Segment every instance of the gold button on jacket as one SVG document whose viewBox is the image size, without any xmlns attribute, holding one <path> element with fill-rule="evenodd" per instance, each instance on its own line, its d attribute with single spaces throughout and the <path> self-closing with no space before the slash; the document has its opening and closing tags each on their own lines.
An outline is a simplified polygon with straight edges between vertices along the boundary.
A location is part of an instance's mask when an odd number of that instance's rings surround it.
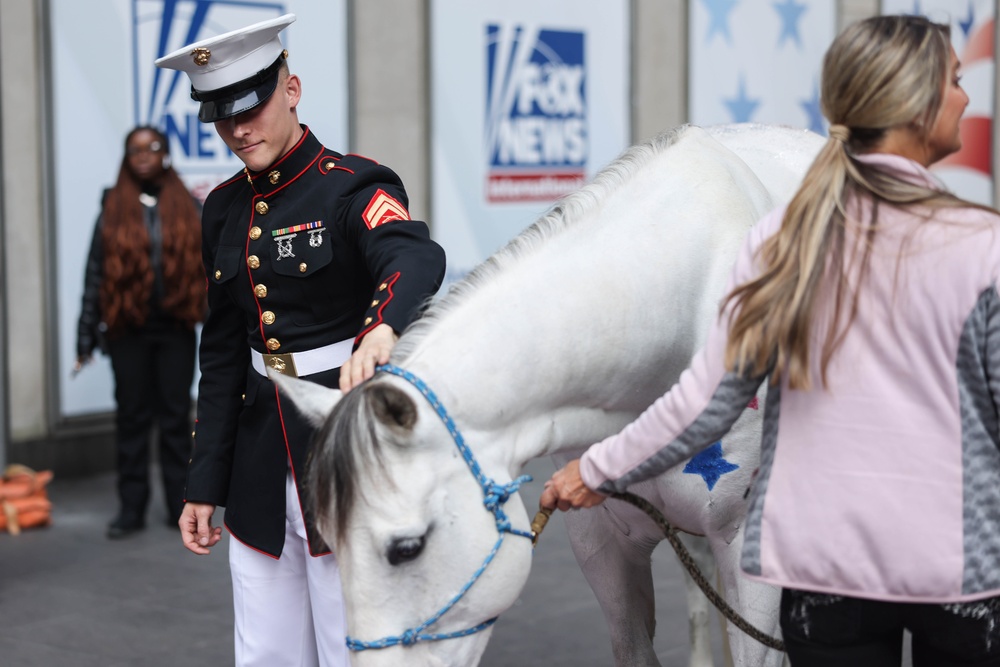
<svg viewBox="0 0 1000 667">
<path fill-rule="evenodd" d="M 261 228 L 257 226 L 253 226 L 250 230 L 249 235 L 252 240 L 256 240 L 260 238 L 262 232 Z"/>
<path fill-rule="evenodd" d="M 262 215 L 266 215 L 269 210 L 269 205 L 264 201 L 258 201 L 255 205 L 255 209 L 258 214 Z"/>
<path fill-rule="evenodd" d="M 250 255 L 247 260 L 247 265 L 252 269 L 258 269 L 260 266 L 260 262 L 259 258 L 255 255 Z"/>
</svg>

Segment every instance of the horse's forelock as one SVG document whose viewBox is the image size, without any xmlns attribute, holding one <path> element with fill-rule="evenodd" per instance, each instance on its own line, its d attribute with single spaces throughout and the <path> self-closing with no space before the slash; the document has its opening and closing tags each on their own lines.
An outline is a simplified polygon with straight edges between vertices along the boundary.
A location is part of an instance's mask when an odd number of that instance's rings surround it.
<svg viewBox="0 0 1000 667">
<path fill-rule="evenodd" d="M 381 465 L 381 450 L 376 433 L 376 426 L 365 384 L 344 395 L 316 434 L 309 471 L 314 510 L 318 525 L 326 529 L 333 525 L 337 540 L 343 539 L 350 516 L 359 493 L 358 482 L 371 477 L 371 473 Z"/>
<path fill-rule="evenodd" d="M 575 223 L 601 204 L 646 164 L 676 143 L 690 126 L 682 126 L 664 132 L 647 141 L 628 148 L 612 162 L 597 173 L 589 184 L 563 197 L 546 213 L 502 248 L 474 269 L 460 281 L 452 285 L 447 294 L 430 305 L 423 315 L 410 326 L 393 350 L 391 358 L 394 363 L 403 364 L 414 351 L 426 334 L 439 321 L 461 304 L 482 285 L 490 282 L 509 265 L 541 245 L 544 241 Z"/>
</svg>

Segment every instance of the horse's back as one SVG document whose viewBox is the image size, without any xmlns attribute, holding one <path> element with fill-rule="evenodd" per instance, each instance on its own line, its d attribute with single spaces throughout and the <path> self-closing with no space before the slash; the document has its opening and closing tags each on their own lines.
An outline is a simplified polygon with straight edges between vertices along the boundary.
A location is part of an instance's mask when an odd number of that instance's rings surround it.
<svg viewBox="0 0 1000 667">
<path fill-rule="evenodd" d="M 809 131 L 782 126 L 743 123 L 703 127 L 688 125 L 669 131 L 649 143 L 632 148 L 605 170 L 611 172 L 652 147 L 652 157 L 637 157 L 638 161 L 647 160 L 622 185 L 602 194 L 605 199 L 599 215 L 602 223 L 610 220 L 626 229 L 634 222 L 640 225 L 655 221 L 664 239 L 672 239 L 679 232 L 709 244 L 709 248 L 728 268 L 731 264 L 729 255 L 742 241 L 748 228 L 771 209 L 785 203 L 791 198 L 823 143 L 823 138 Z M 603 173 L 594 180 L 601 183 Z"/>
<path fill-rule="evenodd" d="M 727 148 L 745 162 L 775 199 L 777 204 L 784 203 L 791 198 L 824 142 L 823 138 L 811 131 L 784 126 L 747 123 L 711 126 L 705 129 L 711 137 Z"/>
</svg>

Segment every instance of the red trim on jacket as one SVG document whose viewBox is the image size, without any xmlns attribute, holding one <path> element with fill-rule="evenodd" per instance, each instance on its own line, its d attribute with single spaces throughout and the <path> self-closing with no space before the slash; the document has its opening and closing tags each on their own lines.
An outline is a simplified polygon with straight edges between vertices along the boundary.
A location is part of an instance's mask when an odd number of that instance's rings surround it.
<svg viewBox="0 0 1000 667">
<path fill-rule="evenodd" d="M 286 429 L 284 420 L 280 393 L 276 384 L 272 383 L 275 394 L 277 408 L 284 442 L 286 449 L 286 454 L 296 491 L 296 496 L 301 514 L 305 525 L 305 513 L 302 507 L 297 476 L 295 468 L 292 464 L 292 458 Z M 313 554 L 307 527 L 306 543 L 311 556 L 318 557 L 330 554 L 333 551 L 327 551 Z"/>
<path fill-rule="evenodd" d="M 372 163 L 377 166 L 380 164 L 377 161 L 367 156 L 362 155 L 358 154 L 350 153 L 347 156 L 359 158 L 366 160 Z"/>
<path fill-rule="evenodd" d="M 245 172 L 240 172 L 229 180 L 222 183 L 213 188 L 212 192 L 214 192 L 228 186 L 245 178 Z"/>
<path fill-rule="evenodd" d="M 309 129 L 305 127 L 302 135 L 295 145 L 288 151 L 276 162 L 271 164 L 267 168 L 256 173 L 256 175 L 251 176 L 252 179 L 256 179 L 270 173 L 292 155 L 293 155 L 302 144 L 310 133 Z"/>
<path fill-rule="evenodd" d="M 254 297 L 254 302 L 257 308 L 258 314 L 257 320 L 262 342 L 265 350 L 268 349 L 266 345 L 267 341 L 267 336 L 264 330 L 264 325 L 261 317 L 263 312 L 259 301 L 254 292 L 255 282 L 252 269 L 250 267 L 248 261 L 250 255 L 249 250 L 249 244 L 251 239 L 248 231 L 245 235 L 244 262 L 244 267 L 247 273 L 250 286 L 251 293 Z M 255 194 L 250 201 L 250 210 L 251 214 L 247 228 L 249 230 L 253 227 L 256 213 L 254 203 L 264 195 Z"/>
<path fill-rule="evenodd" d="M 224 521 L 223 523 L 230 535 L 230 537 L 238 542 L 243 546 L 255 552 L 268 557 L 274 560 L 280 560 L 280 558 L 256 548 L 250 545 L 237 537 L 230 527 Z"/>
<path fill-rule="evenodd" d="M 317 168 L 321 174 L 326 175 L 333 170 L 337 170 L 344 171 L 353 175 L 355 173 L 354 170 L 341 166 L 337 163 L 341 158 L 334 155 L 324 155 L 319 161 Z M 327 168 L 328 161 L 332 162 L 333 166 Z"/>
<path fill-rule="evenodd" d="M 258 195 L 261 196 L 272 197 L 277 193 L 286 188 L 303 176 L 320 158 L 323 151 L 321 150 L 302 170 L 302 171 L 290 178 L 285 183 L 264 195 Z M 256 193 L 255 188 L 254 191 Z"/>
<path fill-rule="evenodd" d="M 323 152 L 322 150 L 298 173 L 293 176 L 283 184 L 266 195 L 258 193 L 252 183 L 249 184 L 254 195 L 250 202 L 250 211 L 251 215 L 247 229 L 253 228 L 256 212 L 255 203 L 262 198 L 270 198 L 302 177 L 319 159 Z M 253 272 L 247 264 L 247 269 L 251 293 L 258 312 L 258 326 L 262 337 L 261 339 L 266 350 L 268 336 L 264 329 L 264 324 L 261 319 L 263 308 L 254 290 L 257 284 L 254 278 Z M 246 236 L 244 259 L 245 263 L 249 256 L 249 244 L 251 240 L 248 232 Z M 293 153 L 294 149 L 287 154 Z"/>
<path fill-rule="evenodd" d="M 374 328 L 383 322 L 382 314 L 384 309 L 392 299 L 394 297 L 392 288 L 394 284 L 401 276 L 401 272 L 397 272 L 382 282 L 386 283 L 386 290 L 389 295 L 385 298 L 380 300 L 380 304 L 378 310 L 376 311 L 377 317 L 359 333 L 355 339 L 353 347 L 356 349 L 365 335 Z"/>
</svg>

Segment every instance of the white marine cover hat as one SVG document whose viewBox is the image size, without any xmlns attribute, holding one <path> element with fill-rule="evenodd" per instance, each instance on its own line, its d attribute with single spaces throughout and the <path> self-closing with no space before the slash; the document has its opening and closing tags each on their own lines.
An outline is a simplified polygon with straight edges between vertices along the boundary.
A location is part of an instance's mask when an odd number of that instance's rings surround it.
<svg viewBox="0 0 1000 667">
<path fill-rule="evenodd" d="M 193 43 L 156 60 L 156 67 L 178 70 L 187 73 L 192 83 L 191 97 L 200 102 L 199 120 L 206 123 L 221 120 L 246 111 L 266 101 L 275 90 L 280 65 L 287 56 L 278 35 L 285 28 L 297 19 L 293 13 L 278 17 Z"/>
</svg>

